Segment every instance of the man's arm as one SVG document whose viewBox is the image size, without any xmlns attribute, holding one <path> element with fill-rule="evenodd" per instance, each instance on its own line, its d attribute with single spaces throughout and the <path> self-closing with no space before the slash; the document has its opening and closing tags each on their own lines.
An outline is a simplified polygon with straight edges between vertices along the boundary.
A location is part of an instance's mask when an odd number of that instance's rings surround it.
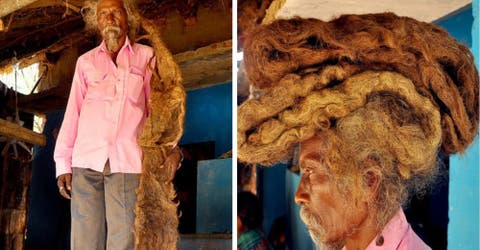
<svg viewBox="0 0 480 250">
<path fill-rule="evenodd" d="M 77 62 L 71 88 L 70 94 L 63 121 L 57 139 L 54 154 L 54 159 L 56 163 L 56 175 L 58 178 L 57 183 L 60 193 L 66 198 L 71 198 L 66 191 L 71 189 L 71 171 L 72 153 L 77 134 L 79 115 L 86 92 L 86 85 L 81 69 L 81 62 L 79 58 Z"/>
</svg>

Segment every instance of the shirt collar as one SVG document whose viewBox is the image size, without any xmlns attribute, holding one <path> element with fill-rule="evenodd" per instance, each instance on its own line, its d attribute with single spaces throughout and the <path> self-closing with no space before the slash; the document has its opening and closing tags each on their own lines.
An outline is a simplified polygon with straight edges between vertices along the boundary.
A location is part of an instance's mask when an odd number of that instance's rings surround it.
<svg viewBox="0 0 480 250">
<path fill-rule="evenodd" d="M 369 244 L 366 250 L 387 249 L 397 249 L 397 248 L 401 241 L 405 238 L 407 233 L 410 226 L 407 221 L 404 213 L 402 209 L 399 210 L 391 220 L 387 224 L 379 235 L 375 237 L 373 241 Z M 383 237 L 383 244 L 377 247 L 377 240 L 379 237 Z"/>
<path fill-rule="evenodd" d="M 128 36 L 127 35 L 123 46 L 120 48 L 119 53 L 126 48 L 133 54 L 134 54 L 134 52 L 133 48 L 131 44 Z M 108 53 L 108 50 L 106 46 L 105 40 L 102 40 L 102 43 L 98 46 L 97 53 L 104 52 L 104 53 Z"/>
<path fill-rule="evenodd" d="M 377 250 L 396 249 L 404 238 L 405 238 L 407 233 L 410 226 L 407 221 L 404 213 L 402 209 L 400 209 L 395 215 L 386 225 L 383 229 L 381 233 L 377 235 L 367 247 L 365 250 Z M 379 237 L 383 237 L 383 244 L 377 245 L 377 241 Z M 346 250 L 345 245 L 341 250 Z"/>
</svg>

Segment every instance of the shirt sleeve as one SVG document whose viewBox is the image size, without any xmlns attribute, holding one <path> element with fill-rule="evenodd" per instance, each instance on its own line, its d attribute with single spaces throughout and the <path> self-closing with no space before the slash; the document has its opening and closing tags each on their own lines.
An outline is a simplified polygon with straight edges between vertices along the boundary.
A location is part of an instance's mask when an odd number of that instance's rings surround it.
<svg viewBox="0 0 480 250">
<path fill-rule="evenodd" d="M 78 127 L 78 122 L 81 108 L 86 93 L 87 87 L 81 68 L 81 56 L 77 61 L 77 62 L 71 88 L 67 105 L 64 117 L 57 139 L 54 152 L 54 158 L 56 165 L 56 177 L 66 173 L 71 173 L 72 156 L 73 148 L 76 139 Z"/>
<path fill-rule="evenodd" d="M 149 116 L 150 112 L 150 108 L 151 86 L 150 81 L 151 83 L 152 73 L 151 69 L 155 69 L 156 62 L 156 58 L 153 54 L 153 52 L 152 51 L 152 55 L 149 60 L 148 64 L 146 68 L 144 80 L 145 103 L 146 107 L 145 108 L 146 112 L 145 112 L 147 117 Z"/>
</svg>

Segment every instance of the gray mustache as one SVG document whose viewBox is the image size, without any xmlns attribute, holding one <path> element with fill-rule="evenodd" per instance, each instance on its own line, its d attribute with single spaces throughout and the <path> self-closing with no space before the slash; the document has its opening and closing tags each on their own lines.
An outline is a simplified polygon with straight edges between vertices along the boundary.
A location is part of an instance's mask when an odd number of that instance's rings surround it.
<svg viewBox="0 0 480 250">
<path fill-rule="evenodd" d="M 108 25 L 110 26 L 106 26 L 102 31 L 102 33 L 104 33 L 112 31 L 119 33 L 121 32 L 121 31 L 120 27 L 113 25 Z"/>
<path fill-rule="evenodd" d="M 307 226 L 310 226 L 315 228 L 319 231 L 320 231 L 324 232 L 325 228 L 324 230 L 323 224 L 320 218 L 313 214 L 308 208 L 304 207 L 302 207 L 300 211 L 300 217 Z"/>
</svg>

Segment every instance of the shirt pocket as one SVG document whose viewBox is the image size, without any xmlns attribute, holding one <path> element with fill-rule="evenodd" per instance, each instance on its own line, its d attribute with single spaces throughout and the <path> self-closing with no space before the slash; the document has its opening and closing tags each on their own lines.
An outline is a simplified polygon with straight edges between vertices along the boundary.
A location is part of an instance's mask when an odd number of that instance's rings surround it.
<svg viewBox="0 0 480 250">
<path fill-rule="evenodd" d="M 105 79 L 107 74 L 97 73 L 92 73 L 87 75 L 88 87 L 87 93 L 85 99 L 88 100 L 96 100 L 100 101 L 109 100 L 113 100 L 115 95 L 115 85 Z"/>
<path fill-rule="evenodd" d="M 132 66 L 131 66 L 129 71 L 128 80 L 126 84 L 127 86 L 127 95 L 128 97 L 133 103 L 138 104 L 142 102 L 145 98 L 143 94 L 144 93 L 143 88 L 143 78 L 144 74 L 143 71 L 136 67 Z"/>
</svg>

